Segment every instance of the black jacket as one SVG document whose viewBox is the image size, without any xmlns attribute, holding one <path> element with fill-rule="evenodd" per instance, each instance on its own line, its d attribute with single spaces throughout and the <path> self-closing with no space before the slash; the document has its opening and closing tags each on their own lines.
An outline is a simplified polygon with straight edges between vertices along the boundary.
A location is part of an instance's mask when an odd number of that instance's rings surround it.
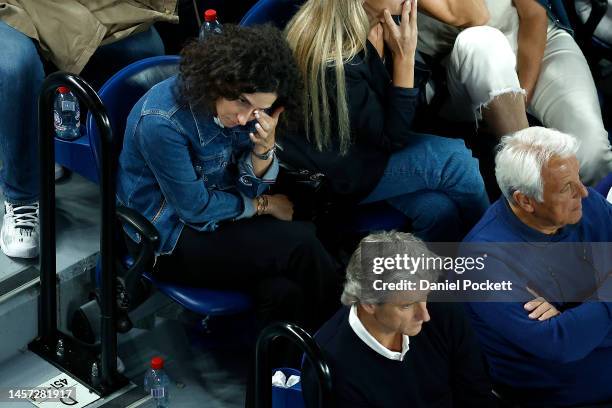
<svg viewBox="0 0 612 408">
<path fill-rule="evenodd" d="M 390 57 L 385 65 L 372 44 L 367 41 L 367 52 L 362 52 L 344 66 L 348 99 L 352 144 L 346 155 L 340 155 L 337 143 L 328 151 L 321 152 L 306 140 L 304 132 L 280 140 L 282 151 L 278 152 L 281 160 L 296 168 L 306 168 L 325 174 L 331 182 L 333 192 L 340 198 L 357 201 L 363 199 L 377 184 L 383 173 L 390 155 L 393 151 L 406 146 L 410 140 L 410 132 L 420 98 L 419 85 L 424 86 L 430 71 L 419 65 L 415 72 L 415 88 L 401 88 L 392 85 Z M 330 68 L 327 77 L 332 78 L 328 90 L 332 115 L 336 107 L 334 71 Z M 331 117 L 332 131 L 337 128 L 337 118 Z"/>
</svg>

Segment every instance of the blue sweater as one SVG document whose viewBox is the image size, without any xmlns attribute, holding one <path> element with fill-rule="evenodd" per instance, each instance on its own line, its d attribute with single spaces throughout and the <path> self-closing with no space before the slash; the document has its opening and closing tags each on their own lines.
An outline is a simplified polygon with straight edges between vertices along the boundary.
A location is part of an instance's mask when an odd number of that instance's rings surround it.
<svg viewBox="0 0 612 408">
<path fill-rule="evenodd" d="M 560 301 L 554 304 L 562 311 L 560 315 L 543 322 L 531 320 L 520 302 L 471 302 L 467 307 L 490 366 L 491 377 L 495 383 L 511 387 L 515 395 L 525 404 L 535 406 L 563 406 L 607 401 L 612 403 L 612 303 L 597 301 L 574 303 Z M 612 242 L 612 206 L 599 194 L 589 188 L 589 196 L 583 200 L 583 217 L 578 224 L 565 227 L 553 235 L 545 235 L 525 225 L 514 215 L 505 199 L 501 199 L 494 203 L 464 241 L 475 243 L 491 242 L 518 243 L 536 243 L 540 248 L 551 243 L 579 243 L 568 248 L 586 248 L 589 242 Z M 535 257 L 538 251 L 529 251 L 516 254 L 503 245 L 498 245 L 499 249 L 487 262 L 496 262 L 495 272 L 505 269 L 506 278 L 512 280 L 518 290 L 525 287 L 524 275 L 528 275 L 540 292 L 546 297 L 562 298 L 569 274 L 563 273 L 569 269 L 575 277 L 577 273 L 595 273 L 599 285 L 590 289 L 596 293 L 609 292 L 612 286 L 609 276 L 611 250 L 602 259 L 585 250 L 568 251 L 563 261 L 545 263 Z"/>
</svg>

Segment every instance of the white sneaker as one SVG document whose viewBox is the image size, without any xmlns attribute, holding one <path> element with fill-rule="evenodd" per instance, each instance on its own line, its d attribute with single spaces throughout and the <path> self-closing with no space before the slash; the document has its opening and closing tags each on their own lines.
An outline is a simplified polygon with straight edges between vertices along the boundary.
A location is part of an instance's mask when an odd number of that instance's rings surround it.
<svg viewBox="0 0 612 408">
<path fill-rule="evenodd" d="M 28 205 L 15 205 L 5 202 L 5 213 L 2 228 L 0 234 L 0 247 L 6 256 L 10 257 L 27 258 L 34 258 L 38 256 L 39 252 L 39 206 L 38 202 Z"/>
</svg>

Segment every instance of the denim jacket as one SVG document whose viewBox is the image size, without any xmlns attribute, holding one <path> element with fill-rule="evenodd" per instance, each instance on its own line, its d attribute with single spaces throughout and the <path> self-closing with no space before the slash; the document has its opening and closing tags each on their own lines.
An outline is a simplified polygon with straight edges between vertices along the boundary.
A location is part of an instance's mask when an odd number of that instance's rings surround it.
<svg viewBox="0 0 612 408">
<path fill-rule="evenodd" d="M 120 205 L 124 205 L 141 213 L 157 228 L 161 240 L 158 254 L 172 253 L 185 224 L 199 231 L 214 231 L 221 221 L 230 221 L 253 216 L 256 211 L 251 200 L 263 193 L 275 182 L 279 169 L 278 160 L 274 158 L 269 168 L 261 178 L 255 177 L 251 157 L 252 143 L 248 134 L 254 130 L 253 123 L 233 128 L 223 128 L 216 123 L 212 114 L 195 112 L 189 105 L 178 102 L 175 95 L 178 78 L 174 76 L 152 87 L 135 105 L 128 117 L 117 177 L 117 200 Z M 140 236 L 128 228 L 126 232 L 134 241 L 139 242 Z"/>
<path fill-rule="evenodd" d="M 542 6 L 546 8 L 549 18 L 559 27 L 567 31 L 573 35 L 573 30 L 571 26 L 563 0 L 537 0 Z"/>
</svg>

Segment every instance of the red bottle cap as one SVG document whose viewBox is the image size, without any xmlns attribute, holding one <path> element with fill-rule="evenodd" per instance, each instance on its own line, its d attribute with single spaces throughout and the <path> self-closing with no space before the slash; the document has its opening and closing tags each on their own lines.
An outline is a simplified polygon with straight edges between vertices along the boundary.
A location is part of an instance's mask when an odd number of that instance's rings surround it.
<svg viewBox="0 0 612 408">
<path fill-rule="evenodd" d="M 57 91 L 62 94 L 66 94 L 66 93 L 70 92 L 70 90 L 69 88 L 64 86 L 61 86 L 57 88 Z"/>
<path fill-rule="evenodd" d="M 158 370 L 164 367 L 164 362 L 163 358 L 159 357 L 153 357 L 151 361 L 151 368 L 157 370 Z"/>
<path fill-rule="evenodd" d="M 204 13 L 204 17 L 206 22 L 214 22 L 217 18 L 217 14 L 216 10 L 212 9 L 207 9 Z"/>
</svg>

